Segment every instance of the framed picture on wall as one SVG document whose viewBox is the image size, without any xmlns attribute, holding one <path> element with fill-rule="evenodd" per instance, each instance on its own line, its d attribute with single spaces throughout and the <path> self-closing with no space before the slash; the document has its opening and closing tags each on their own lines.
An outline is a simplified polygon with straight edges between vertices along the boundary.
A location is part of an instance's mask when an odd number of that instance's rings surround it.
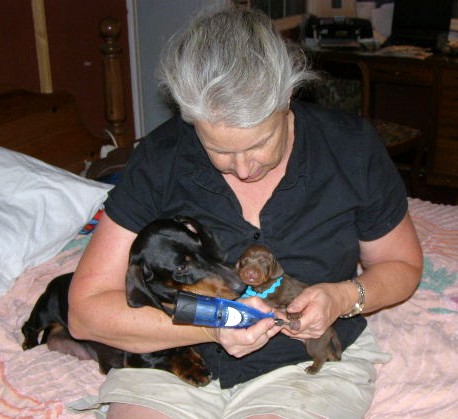
<svg viewBox="0 0 458 419">
<path fill-rule="evenodd" d="M 458 32 L 458 0 L 454 0 L 452 13 L 452 17 L 450 27 L 451 30 L 455 32 Z"/>
<path fill-rule="evenodd" d="M 322 17 L 340 16 L 344 16 L 351 17 L 356 16 L 356 0 L 307 0 L 307 13 Z"/>
</svg>

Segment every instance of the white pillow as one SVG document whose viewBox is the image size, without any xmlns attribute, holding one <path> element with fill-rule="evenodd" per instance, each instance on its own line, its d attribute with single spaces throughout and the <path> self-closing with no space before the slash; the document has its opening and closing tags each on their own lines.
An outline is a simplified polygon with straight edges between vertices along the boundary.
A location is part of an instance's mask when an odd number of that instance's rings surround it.
<svg viewBox="0 0 458 419">
<path fill-rule="evenodd" d="M 14 280 L 27 268 L 43 263 L 53 257 L 70 241 L 74 238 L 81 229 L 102 206 L 112 186 L 86 179 L 28 156 L 0 147 L 0 295 L 4 294 L 12 285 Z"/>
</svg>

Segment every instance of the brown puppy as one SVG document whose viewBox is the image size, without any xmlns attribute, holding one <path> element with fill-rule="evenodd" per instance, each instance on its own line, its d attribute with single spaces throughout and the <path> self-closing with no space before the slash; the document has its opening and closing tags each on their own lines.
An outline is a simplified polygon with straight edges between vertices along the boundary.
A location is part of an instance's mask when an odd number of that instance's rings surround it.
<svg viewBox="0 0 458 419">
<path fill-rule="evenodd" d="M 285 274 L 283 268 L 269 249 L 264 246 L 258 245 L 252 245 L 246 249 L 237 262 L 236 268 L 243 282 L 250 286 L 244 295 L 259 295 L 263 298 L 274 308 L 280 310 L 285 310 L 291 301 L 307 287 L 308 285 Z M 317 339 L 307 339 L 304 341 L 307 351 L 313 360 L 313 364 L 305 369 L 308 374 L 316 374 L 321 368 L 325 361 L 340 361 L 342 351 L 340 341 L 334 329 L 331 327 L 326 330 L 323 336 Z M 290 328 L 294 329 L 298 329 L 297 321 L 300 317 L 301 313 L 287 313 L 287 317 L 291 322 Z"/>
</svg>

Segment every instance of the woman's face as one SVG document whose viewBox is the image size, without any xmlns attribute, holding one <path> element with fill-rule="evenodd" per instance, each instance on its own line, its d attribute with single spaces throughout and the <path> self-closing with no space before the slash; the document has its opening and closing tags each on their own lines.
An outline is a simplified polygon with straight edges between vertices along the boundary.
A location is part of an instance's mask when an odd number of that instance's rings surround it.
<svg viewBox="0 0 458 419">
<path fill-rule="evenodd" d="M 243 182 L 255 182 L 265 177 L 268 172 L 278 166 L 285 156 L 288 140 L 292 141 L 293 129 L 293 115 L 288 111 L 277 112 L 258 125 L 250 128 L 242 128 L 230 127 L 222 123 L 213 124 L 202 121 L 196 121 L 194 125 L 201 142 L 212 163 L 221 173 L 233 175 Z"/>
</svg>

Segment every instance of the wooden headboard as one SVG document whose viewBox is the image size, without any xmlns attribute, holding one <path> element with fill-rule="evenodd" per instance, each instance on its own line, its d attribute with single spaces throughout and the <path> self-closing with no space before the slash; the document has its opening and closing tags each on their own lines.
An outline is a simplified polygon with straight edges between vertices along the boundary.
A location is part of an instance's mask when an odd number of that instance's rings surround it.
<svg viewBox="0 0 458 419">
<path fill-rule="evenodd" d="M 85 161 L 94 161 L 99 158 L 101 145 L 112 143 L 109 136 L 103 137 L 94 136 L 83 126 L 75 99 L 70 94 L 63 92 L 44 94 L 30 92 L 22 90 L 13 90 L 0 87 L 0 146 L 26 154 L 75 173 L 81 172 L 85 167 Z M 107 129 L 120 147 L 131 147 L 133 139 L 126 136 L 125 129 L 126 116 L 121 68 L 121 50 L 118 44 L 121 24 L 114 18 L 105 18 L 100 22 L 99 31 L 104 41 L 101 51 L 103 55 L 105 84 L 105 116 L 107 123 Z"/>
</svg>

